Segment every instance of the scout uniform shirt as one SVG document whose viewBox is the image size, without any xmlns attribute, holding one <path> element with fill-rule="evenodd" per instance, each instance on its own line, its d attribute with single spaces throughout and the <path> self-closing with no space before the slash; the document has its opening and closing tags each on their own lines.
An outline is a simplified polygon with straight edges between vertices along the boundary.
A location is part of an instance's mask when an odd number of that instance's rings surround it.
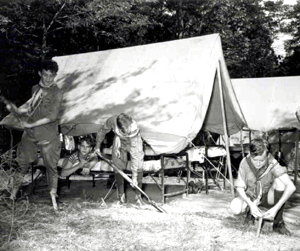
<svg viewBox="0 0 300 251">
<path fill-rule="evenodd" d="M 265 166 L 257 170 L 251 163 L 250 154 L 242 160 L 239 169 L 239 174 L 238 178 L 235 182 L 235 187 L 243 187 L 246 193 L 250 198 L 254 200 L 260 197 L 268 192 L 272 185 L 275 179 L 279 177 L 285 173 L 287 173 L 286 167 L 281 166 L 269 152 Z"/>
<path fill-rule="evenodd" d="M 143 167 L 143 160 L 144 156 L 143 147 L 143 143 L 137 126 L 134 120 L 131 126 L 131 131 L 129 135 L 125 136 L 119 131 L 116 120 L 118 116 L 116 115 L 109 118 L 101 128 L 97 134 L 96 144 L 96 148 L 99 148 L 107 133 L 112 130 L 115 134 L 113 149 L 121 148 L 130 153 L 131 161 L 131 168 L 133 177 L 136 176 L 138 171 L 142 171 Z"/>
<path fill-rule="evenodd" d="M 28 122 L 31 123 L 43 118 L 50 118 L 53 122 L 43 125 L 32 128 L 26 131 L 29 137 L 41 143 L 45 143 L 50 141 L 54 138 L 58 136 L 58 116 L 60 111 L 60 107 L 63 94 L 56 84 L 55 84 L 48 88 L 42 88 L 38 85 L 33 86 L 32 91 L 33 95 L 42 89 L 42 93 L 41 100 L 38 105 L 32 113 L 31 116 L 29 115 Z"/>
</svg>

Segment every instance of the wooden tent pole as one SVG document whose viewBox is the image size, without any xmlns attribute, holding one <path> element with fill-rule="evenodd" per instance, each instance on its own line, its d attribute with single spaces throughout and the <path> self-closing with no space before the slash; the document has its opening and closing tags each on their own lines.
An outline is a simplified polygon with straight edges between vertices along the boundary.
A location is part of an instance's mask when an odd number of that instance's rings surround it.
<svg viewBox="0 0 300 251">
<path fill-rule="evenodd" d="M 245 156 L 244 144 L 243 137 L 243 130 L 240 130 L 240 141 L 242 152 L 243 159 Z"/>
<path fill-rule="evenodd" d="M 282 153 L 281 150 L 282 146 L 281 139 L 281 132 L 279 128 L 278 133 L 278 160 L 281 164 Z"/>
<path fill-rule="evenodd" d="M 298 167 L 299 165 L 299 155 L 298 157 L 299 153 L 298 154 L 299 150 L 299 131 L 300 130 L 296 129 L 296 134 L 295 149 L 295 160 L 294 175 L 294 184 L 297 185 Z"/>
<path fill-rule="evenodd" d="M 229 141 L 227 125 L 226 116 L 225 112 L 224 99 L 222 83 L 220 69 L 220 60 L 218 63 L 217 71 L 218 81 L 219 85 L 220 97 L 222 112 L 223 123 L 224 133 L 225 142 L 227 158 L 227 164 L 229 173 L 229 177 L 231 184 L 231 192 L 234 199 L 235 195 L 233 184 L 232 170 L 231 166 L 231 162 L 229 146 Z"/>
<path fill-rule="evenodd" d="M 252 141 L 251 130 L 249 130 L 249 146 L 251 142 Z"/>
</svg>

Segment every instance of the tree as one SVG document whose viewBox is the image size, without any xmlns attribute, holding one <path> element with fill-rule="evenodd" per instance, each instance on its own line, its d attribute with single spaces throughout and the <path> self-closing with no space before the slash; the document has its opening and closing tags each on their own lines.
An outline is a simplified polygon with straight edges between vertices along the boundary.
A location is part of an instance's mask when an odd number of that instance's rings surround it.
<svg viewBox="0 0 300 251">
<path fill-rule="evenodd" d="M 20 104 L 24 102 L 30 95 L 30 86 L 37 82 L 36 66 L 38 61 L 46 57 L 94 51 L 114 48 L 128 46 L 135 44 L 144 43 L 138 38 L 143 36 L 143 31 L 147 25 L 147 18 L 141 15 L 130 12 L 133 4 L 139 3 L 139 1 L 133 1 L 83 0 L 52 0 L 48 1 L 38 0 L 22 0 L 11 2 L 1 0 L 0 11 L 1 32 L 0 37 L 2 56 L 0 64 L 1 70 L 0 74 L 3 76 L 2 92 L 7 93 L 10 98 Z M 23 90 L 19 93 L 15 90 Z"/>
<path fill-rule="evenodd" d="M 298 0 L 296 6 L 295 4 L 290 14 L 291 21 L 288 26 L 290 30 L 293 37 L 290 41 L 286 42 L 286 46 L 285 46 L 287 53 L 287 57 L 283 60 L 282 65 L 283 71 L 285 75 L 289 76 L 293 76 L 300 75 L 300 42 L 299 44 L 300 38 L 300 15 L 299 17 L 300 9 L 300 1 Z"/>
<path fill-rule="evenodd" d="M 39 0 L 24 0 L 8 1 L 0 0 L 0 16 L 1 28 L 0 37 L 2 56 L 0 63 L 1 73 L 6 84 L 6 90 L 10 90 L 12 85 L 14 90 L 20 90 L 24 98 L 20 98 L 16 91 L 10 91 L 9 95 L 11 99 L 17 100 L 21 103 L 28 98 L 31 85 L 37 82 L 35 68 L 36 63 L 40 58 L 110 49 L 145 44 L 216 33 L 221 35 L 225 57 L 231 77 L 256 77 L 276 75 L 278 61 L 271 46 L 276 24 L 271 26 L 273 16 L 265 14 L 266 7 L 262 5 L 262 0 L 166 0 L 154 0 L 150 1 L 136 0 L 51 0 L 47 1 Z M 269 4 L 267 9 L 276 9 Z"/>
<path fill-rule="evenodd" d="M 272 34 L 274 38 L 277 38 L 277 35 L 282 32 L 288 32 L 290 31 L 288 27 L 287 18 L 290 14 L 291 6 L 286 4 L 285 5 L 283 0 L 279 0 L 275 1 L 267 1 L 263 2 L 264 11 L 269 20 L 268 25 Z"/>
<path fill-rule="evenodd" d="M 6 85 L 3 85 L 2 87 L 11 99 L 15 101 L 19 104 L 23 102 L 25 97 L 29 95 L 30 90 L 27 85 L 32 85 L 30 81 L 36 82 L 36 68 L 38 60 L 44 58 L 51 49 L 51 47 L 47 45 L 47 38 L 53 30 L 51 30 L 56 18 L 64 6 L 58 1 L 52 1 L 50 5 L 48 2 L 43 5 L 42 1 L 34 0 L 36 1 L 25 0 L 12 2 L 2 1 L 0 9 L 0 16 L 2 16 L 0 39 L 2 47 L 3 55 L 0 65 L 2 75 L 7 76 L 4 80 Z M 14 89 L 10 87 L 14 85 Z M 16 90 L 20 90 L 20 92 L 16 92 Z"/>
<path fill-rule="evenodd" d="M 173 39 L 205 35 L 213 33 L 219 33 L 222 39 L 224 54 L 231 77 L 254 77 L 271 76 L 276 75 L 278 68 L 278 60 L 272 48 L 273 34 L 269 25 L 271 18 L 266 16 L 261 0 L 247 1 L 249 0 L 187 0 L 183 1 L 173 0 L 159 1 L 149 4 L 155 11 L 150 14 L 150 18 L 153 22 L 154 29 L 148 31 L 150 35 L 158 41 L 167 41 Z"/>
</svg>

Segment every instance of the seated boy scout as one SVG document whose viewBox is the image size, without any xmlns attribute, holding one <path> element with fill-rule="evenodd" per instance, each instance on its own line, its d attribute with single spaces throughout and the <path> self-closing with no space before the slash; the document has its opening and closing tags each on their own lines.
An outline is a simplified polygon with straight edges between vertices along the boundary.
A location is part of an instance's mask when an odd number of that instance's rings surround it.
<svg viewBox="0 0 300 251">
<path fill-rule="evenodd" d="M 281 166 L 268 151 L 269 145 L 267 141 L 261 138 L 251 140 L 250 147 L 250 154 L 241 161 L 238 174 L 238 177 L 235 184 L 239 197 L 235 198 L 231 204 L 231 207 L 235 213 L 241 213 L 247 206 L 249 210 L 246 220 L 250 221 L 252 217 L 261 217 L 268 220 L 274 220 L 273 225 L 273 231 L 285 235 L 291 235 L 290 231 L 286 228 L 283 218 L 284 205 L 296 189 L 293 183 L 287 173 L 286 167 Z M 259 207 L 264 207 L 268 209 L 264 214 Z"/>
</svg>

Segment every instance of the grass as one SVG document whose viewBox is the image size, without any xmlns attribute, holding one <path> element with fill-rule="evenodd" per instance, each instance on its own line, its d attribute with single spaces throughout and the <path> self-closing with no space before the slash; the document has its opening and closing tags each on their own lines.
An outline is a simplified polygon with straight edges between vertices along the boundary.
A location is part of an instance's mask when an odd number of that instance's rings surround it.
<svg viewBox="0 0 300 251">
<path fill-rule="evenodd" d="M 32 251 L 69 250 L 99 250 L 142 251 L 169 250 L 175 251 L 190 250 L 272 250 L 300 250 L 300 236 L 288 237 L 272 233 L 270 224 L 264 226 L 260 238 L 256 238 L 256 225 L 243 225 L 243 216 L 234 217 L 230 214 L 224 201 L 214 201 L 206 195 L 193 194 L 186 198 L 178 198 L 162 206 L 169 214 L 160 213 L 150 206 L 147 210 L 140 210 L 130 204 L 126 206 L 120 207 L 114 202 L 107 203 L 107 207 L 102 205 L 101 201 L 91 200 L 87 198 L 75 198 L 71 196 L 65 199 L 65 203 L 60 211 L 56 213 L 52 210 L 49 198 L 40 198 L 36 201 L 21 201 L 16 203 L 16 213 L 14 227 L 11 233 L 9 216 L 12 209 L 1 203 L 1 250 L 10 251 L 28 250 Z"/>
</svg>

